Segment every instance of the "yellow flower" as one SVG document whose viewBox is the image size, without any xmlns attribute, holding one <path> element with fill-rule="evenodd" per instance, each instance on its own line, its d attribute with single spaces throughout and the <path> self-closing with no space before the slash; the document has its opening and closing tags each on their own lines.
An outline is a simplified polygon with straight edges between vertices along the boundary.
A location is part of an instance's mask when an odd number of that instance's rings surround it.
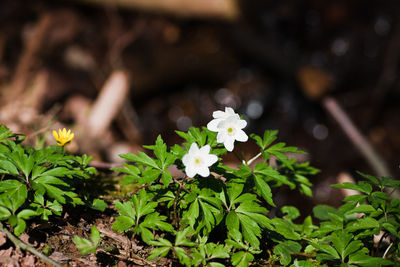
<svg viewBox="0 0 400 267">
<path fill-rule="evenodd" d="M 53 131 L 53 135 L 56 140 L 58 145 L 60 146 L 64 146 L 70 143 L 74 137 L 74 133 L 71 133 L 71 130 L 68 130 L 68 133 L 64 127 L 63 130 L 59 129 L 59 133 L 57 135 L 57 133 L 54 129 Z"/>
</svg>

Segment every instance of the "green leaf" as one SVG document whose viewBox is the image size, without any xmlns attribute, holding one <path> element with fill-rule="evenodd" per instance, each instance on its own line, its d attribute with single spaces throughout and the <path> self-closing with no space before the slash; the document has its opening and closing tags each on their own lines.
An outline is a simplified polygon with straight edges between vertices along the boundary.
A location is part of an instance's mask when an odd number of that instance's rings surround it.
<svg viewBox="0 0 400 267">
<path fill-rule="evenodd" d="M 365 213 L 367 214 L 373 212 L 377 212 L 375 211 L 377 210 L 370 205 L 362 204 L 346 212 L 346 214 L 361 213 Z"/>
<path fill-rule="evenodd" d="M 157 169 L 153 169 L 149 168 L 145 170 L 142 176 L 139 180 L 138 183 L 139 187 L 141 185 L 148 184 L 153 182 L 160 176 L 162 171 L 161 171 Z"/>
<path fill-rule="evenodd" d="M 13 136 L 13 133 L 4 125 L 0 125 L 0 142 L 3 142 L 4 140 L 5 139 Z"/>
<path fill-rule="evenodd" d="M 95 210 L 101 211 L 102 212 L 106 209 L 107 205 L 107 204 L 104 200 L 100 199 L 96 199 L 98 198 L 94 199 L 91 205 L 91 208 Z"/>
<path fill-rule="evenodd" d="M 318 205 L 313 208 L 313 211 L 314 215 L 317 219 L 324 220 L 328 220 L 332 218 L 332 215 L 330 214 L 338 214 L 338 211 L 334 208 L 330 206 L 326 205 Z"/>
<path fill-rule="evenodd" d="M 340 257 L 336 250 L 331 246 L 329 245 L 314 243 L 316 242 L 311 242 L 311 245 L 317 249 L 326 253 L 331 256 L 335 259 L 340 259 Z"/>
<path fill-rule="evenodd" d="M 90 240 L 83 238 L 80 237 L 75 235 L 73 239 L 73 241 L 75 245 L 82 255 L 85 255 L 91 253 L 95 253 L 99 242 L 100 240 L 100 234 L 98 230 L 95 226 L 92 226 Z"/>
<path fill-rule="evenodd" d="M 11 212 L 6 208 L 2 206 L 0 206 L 0 221 L 6 220 L 7 219 L 11 216 Z"/>
<path fill-rule="evenodd" d="M 290 206 L 285 206 L 281 208 L 281 211 L 286 214 L 288 214 L 283 217 L 288 220 L 293 220 L 299 217 L 300 216 L 300 212 L 299 211 L 296 207 Z"/>
<path fill-rule="evenodd" d="M 372 186 L 369 184 L 364 182 L 360 182 L 356 185 L 352 183 L 346 182 L 342 184 L 337 184 L 331 185 L 332 187 L 348 189 L 354 190 L 365 193 L 366 194 L 370 194 L 372 190 Z"/>
<path fill-rule="evenodd" d="M 275 226 L 276 232 L 277 232 L 285 237 L 285 238 L 293 240 L 299 240 L 300 238 L 300 234 L 296 232 L 295 233 L 294 224 L 291 222 L 287 221 L 280 218 L 274 217 L 276 218 L 271 219 L 271 223 Z"/>
<path fill-rule="evenodd" d="M 129 201 L 127 202 L 122 203 L 118 201 L 115 201 L 114 203 L 115 207 L 120 213 L 121 215 L 125 216 L 130 217 L 135 220 L 136 218 L 136 211 L 134 210 L 132 202 Z"/>
<path fill-rule="evenodd" d="M 288 185 L 291 189 L 295 189 L 295 185 L 293 182 L 289 181 L 288 177 L 285 176 L 280 174 L 277 170 L 269 166 L 266 162 L 260 162 L 255 165 L 254 169 L 254 173 L 264 175 L 267 179 L 267 181 L 275 181 L 279 184 L 277 185 L 284 184 Z"/>
<path fill-rule="evenodd" d="M 26 199 L 27 199 L 28 193 L 26 186 L 22 183 L 16 180 L 6 180 L 0 182 L 0 186 L 1 198 L 7 198 L 11 201 L 9 208 L 15 213 L 20 206 L 24 204 Z"/>
<path fill-rule="evenodd" d="M 138 155 L 130 154 L 132 153 L 125 154 L 121 154 L 120 157 L 129 161 L 135 162 L 142 165 L 151 167 L 155 169 L 159 169 L 160 170 L 159 166 L 157 165 L 155 161 L 146 154 L 142 152 L 141 153 L 139 150 Z"/>
<path fill-rule="evenodd" d="M 23 209 L 25 210 L 21 210 L 18 214 L 17 217 L 20 218 L 27 220 L 31 218 L 32 217 L 37 216 L 37 212 L 33 210 L 27 209 Z"/>
<path fill-rule="evenodd" d="M 349 256 L 349 260 L 348 263 L 350 264 L 354 264 L 365 267 L 373 267 L 382 265 L 386 266 L 388 265 L 392 265 L 393 267 L 393 262 L 380 258 L 371 257 L 371 256 L 363 254 L 364 253 L 356 253 Z"/>
<path fill-rule="evenodd" d="M 261 195 L 268 204 L 274 207 L 275 207 L 275 205 L 272 198 L 272 194 L 271 189 L 267 183 L 263 180 L 263 178 L 258 175 L 254 175 L 254 180 L 256 188 L 261 194 Z"/>
<path fill-rule="evenodd" d="M 17 223 L 14 229 L 14 233 L 17 237 L 18 236 L 25 231 L 26 227 L 26 223 L 23 219 L 19 218 L 17 218 Z"/>
<path fill-rule="evenodd" d="M 289 241 L 282 242 L 275 246 L 273 250 L 275 254 L 277 254 L 281 256 L 280 261 L 281 264 L 285 266 L 287 266 L 291 261 L 291 254 L 294 253 L 299 253 L 302 247 L 301 246 L 299 243 L 292 241 L 289 240 Z"/>
<path fill-rule="evenodd" d="M 166 256 L 170 250 L 172 248 L 169 246 L 165 246 L 167 247 L 162 247 L 156 248 L 152 250 L 150 256 L 149 255 L 148 260 L 152 260 L 156 258 L 161 258 Z"/>
<path fill-rule="evenodd" d="M 245 251 L 241 251 L 234 253 L 231 257 L 231 261 L 233 265 L 233 266 L 242 267 L 248 267 L 250 262 L 254 260 L 254 256 L 249 252 Z"/>
<path fill-rule="evenodd" d="M 376 220 L 370 217 L 364 217 L 366 218 L 362 218 L 355 221 L 350 222 L 346 227 L 346 230 L 350 232 L 357 231 L 362 229 L 377 228 L 379 227 L 379 222 Z"/>
<path fill-rule="evenodd" d="M 250 134 L 250 137 L 255 140 L 257 144 L 260 148 L 264 150 L 267 147 L 273 142 L 277 139 L 278 130 L 266 130 L 264 133 L 263 139 L 257 135 L 253 134 Z"/>
<path fill-rule="evenodd" d="M 116 221 L 113 223 L 112 228 L 112 229 L 116 231 L 123 232 L 129 230 L 134 224 L 135 226 L 135 221 L 130 217 L 129 217 L 122 215 L 117 217 L 116 216 Z"/>
<path fill-rule="evenodd" d="M 19 173 L 16 166 L 11 162 L 7 160 L 0 160 L 0 168 L 8 172 L 13 175 L 19 175 Z"/>
</svg>

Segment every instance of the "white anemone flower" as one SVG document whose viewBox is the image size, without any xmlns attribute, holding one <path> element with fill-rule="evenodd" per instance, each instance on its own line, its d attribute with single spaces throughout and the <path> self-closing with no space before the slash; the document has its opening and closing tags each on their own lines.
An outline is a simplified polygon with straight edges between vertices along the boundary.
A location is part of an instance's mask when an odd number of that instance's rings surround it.
<svg viewBox="0 0 400 267">
<path fill-rule="evenodd" d="M 225 112 L 220 110 L 216 111 L 213 112 L 213 117 L 214 119 L 207 124 L 207 128 L 211 131 L 217 132 L 219 131 L 218 126 L 222 121 L 232 116 L 237 117 L 235 118 L 240 119 L 239 115 L 236 113 L 235 113 L 233 109 L 229 107 L 225 107 Z"/>
<path fill-rule="evenodd" d="M 248 140 L 248 136 L 246 134 L 242 129 L 246 127 L 247 123 L 246 121 L 239 118 L 235 116 L 231 116 L 221 121 L 218 125 L 218 129 L 217 142 L 219 143 L 223 143 L 225 147 L 228 151 L 232 151 L 234 147 L 234 143 L 236 139 L 236 141 L 245 142 Z"/>
<path fill-rule="evenodd" d="M 210 154 L 210 145 L 205 145 L 199 149 L 197 143 L 192 143 L 188 153 L 183 156 L 182 161 L 186 168 L 184 169 L 188 177 L 193 177 L 197 174 L 203 177 L 208 177 L 210 174 L 209 167 L 213 165 L 218 159 L 217 155 Z"/>
</svg>

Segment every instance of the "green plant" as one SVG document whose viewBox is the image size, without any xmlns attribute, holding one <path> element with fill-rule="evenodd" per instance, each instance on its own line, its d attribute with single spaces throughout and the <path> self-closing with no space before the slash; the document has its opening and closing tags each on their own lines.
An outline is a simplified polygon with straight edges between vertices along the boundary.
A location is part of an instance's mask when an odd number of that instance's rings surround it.
<svg viewBox="0 0 400 267">
<path fill-rule="evenodd" d="M 118 201 L 114 203 L 120 214 L 113 226 L 114 231 L 129 232 L 141 235 L 141 240 L 154 247 L 150 259 L 164 256 L 171 252 L 181 263 L 189 266 L 199 264 L 212 266 L 225 265 L 227 258 L 234 266 L 245 266 L 254 259 L 254 255 L 262 253 L 261 247 L 266 245 L 268 231 L 275 231 L 286 228 L 285 221 L 273 220 L 267 217 L 269 207 L 275 207 L 272 190 L 285 185 L 311 196 L 310 182 L 305 175 L 314 174 L 318 171 L 306 163 L 297 163 L 295 159 L 289 159 L 285 152 L 304 153 L 294 147 L 289 147 L 282 143 L 273 144 L 277 137 L 277 131 L 266 131 L 263 137 L 251 134 L 251 137 L 260 148 L 260 153 L 248 160 L 240 158 L 241 163 L 236 170 L 225 166 L 220 157 L 232 150 L 231 143 L 239 139 L 243 141 L 248 137 L 228 135 L 243 128 L 243 120 L 233 114 L 221 137 L 220 132 L 216 133 L 205 128 L 201 130 L 193 127 L 186 133 L 177 132 L 185 141 L 182 146 L 176 145 L 168 148 L 159 135 L 154 146 L 144 146 L 153 152 L 154 158 L 142 152 L 137 155 L 125 154 L 120 156 L 133 163 L 114 169 L 126 174 L 121 184 L 137 183 L 138 190 L 132 194 L 131 200 L 122 203 Z M 181 177 L 173 177 L 168 169 L 172 165 L 183 171 Z M 272 167 L 269 163 L 271 157 L 277 158 L 277 165 Z M 288 236 L 298 236 L 294 232 L 287 231 Z M 215 125 L 225 119 L 220 117 Z M 201 165 L 202 161 L 210 163 Z M 258 159 L 257 165 L 252 163 Z M 194 176 L 198 174 L 205 177 Z M 184 172 L 188 173 L 189 177 Z"/>
<path fill-rule="evenodd" d="M 99 244 L 100 240 L 100 233 L 96 227 L 92 225 L 90 239 L 81 238 L 81 237 L 75 235 L 73 238 L 73 241 L 75 245 L 78 249 L 82 255 L 84 255 L 95 252 Z"/>
<path fill-rule="evenodd" d="M 0 183 L 0 220 L 6 220 L 9 225 L 13 227 L 13 231 L 17 235 L 25 231 L 26 225 L 26 220 L 39 215 L 44 220 L 48 220 L 48 216 L 55 214 L 60 215 L 63 209 L 63 205 L 83 205 L 84 201 L 76 189 L 83 181 L 93 176 L 96 172 L 95 168 L 87 166 L 92 157 L 67 155 L 63 147 L 51 146 L 39 150 L 29 147 L 25 147 L 20 144 L 24 138 L 20 135 L 13 134 L 6 126 L 0 124 L 0 172 L 1 176 Z"/>
<path fill-rule="evenodd" d="M 251 262 L 264 260 L 264 264 L 271 266 L 278 264 L 289 266 L 374 266 L 397 264 L 399 256 L 400 204 L 399 199 L 391 199 L 388 190 L 397 190 L 400 183 L 386 178 L 380 179 L 362 174 L 367 180 L 353 184 L 335 185 L 333 186 L 358 190 L 361 194 L 345 198 L 346 203 L 337 209 L 323 205 L 314 207 L 314 216 L 322 222 L 314 225 L 311 215 L 307 217 L 299 224 L 300 211 L 292 206 L 276 207 L 273 194 L 283 186 L 312 197 L 311 184 L 307 177 L 319 171 L 306 163 L 298 163 L 295 158 L 289 158 L 287 153 L 305 153 L 276 140 L 278 131 L 265 131 L 264 136 L 250 135 L 260 151 L 249 160 L 233 152 L 240 161 L 236 169 L 223 164 L 223 156 L 233 150 L 234 141 L 246 142 L 248 137 L 241 132 L 246 124 L 232 109 L 213 113 L 214 120 L 202 129 L 191 127 L 188 132 L 176 132 L 185 140 L 182 145 L 168 147 L 159 135 L 155 144 L 144 148 L 152 151 L 153 157 L 141 152 L 136 155 L 130 154 L 120 155 L 129 162 L 122 167 L 113 169 L 125 174 L 122 185 L 136 184 L 137 188 L 126 202 L 115 201 L 115 207 L 120 213 L 113 225 L 115 231 L 130 232 L 152 248 L 149 260 L 169 256 L 188 266 L 249 266 Z M 172 176 L 169 169 L 173 165 L 181 171 L 180 175 Z M 374 242 L 374 235 L 382 234 L 380 242 Z M 270 209 L 274 209 L 274 216 L 268 216 Z"/>
</svg>

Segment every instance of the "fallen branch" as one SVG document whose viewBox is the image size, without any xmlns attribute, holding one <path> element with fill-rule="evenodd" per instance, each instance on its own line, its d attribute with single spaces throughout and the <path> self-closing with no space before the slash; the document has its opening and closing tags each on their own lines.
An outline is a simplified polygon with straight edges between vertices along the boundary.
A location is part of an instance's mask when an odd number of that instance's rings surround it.
<svg viewBox="0 0 400 267">
<path fill-rule="evenodd" d="M 52 25 L 52 20 L 53 18 L 51 14 L 43 14 L 36 26 L 34 31 L 28 40 L 26 44 L 23 52 L 19 61 L 14 75 L 12 81 L 8 96 L 8 100 L 14 100 L 23 93 L 30 77 L 30 71 L 33 64 L 35 60 L 36 55 L 40 50 L 47 34 Z"/>
<path fill-rule="evenodd" d="M 4 227 L 2 223 L 0 223 L 0 231 L 5 233 L 9 239 L 15 246 L 18 250 L 20 248 L 24 250 L 28 251 L 33 254 L 37 256 L 44 261 L 51 264 L 56 267 L 61 267 L 61 265 L 43 254 L 31 246 L 25 243 L 21 240 L 17 238 L 10 232 Z"/>
<path fill-rule="evenodd" d="M 378 176 L 388 176 L 392 177 L 388 167 L 383 159 L 367 140 L 360 132 L 355 125 L 335 99 L 331 97 L 325 97 L 322 101 L 322 103 L 325 108 L 332 116 L 338 123 L 342 128 L 350 140 L 365 158 Z"/>
<path fill-rule="evenodd" d="M 234 20 L 239 17 L 239 10 L 237 0 L 159 0 L 88 0 L 81 0 L 81 2 L 110 6 L 114 6 L 122 8 L 135 9 L 158 13 L 167 13 L 182 17 L 214 17 L 229 20 Z"/>
</svg>

